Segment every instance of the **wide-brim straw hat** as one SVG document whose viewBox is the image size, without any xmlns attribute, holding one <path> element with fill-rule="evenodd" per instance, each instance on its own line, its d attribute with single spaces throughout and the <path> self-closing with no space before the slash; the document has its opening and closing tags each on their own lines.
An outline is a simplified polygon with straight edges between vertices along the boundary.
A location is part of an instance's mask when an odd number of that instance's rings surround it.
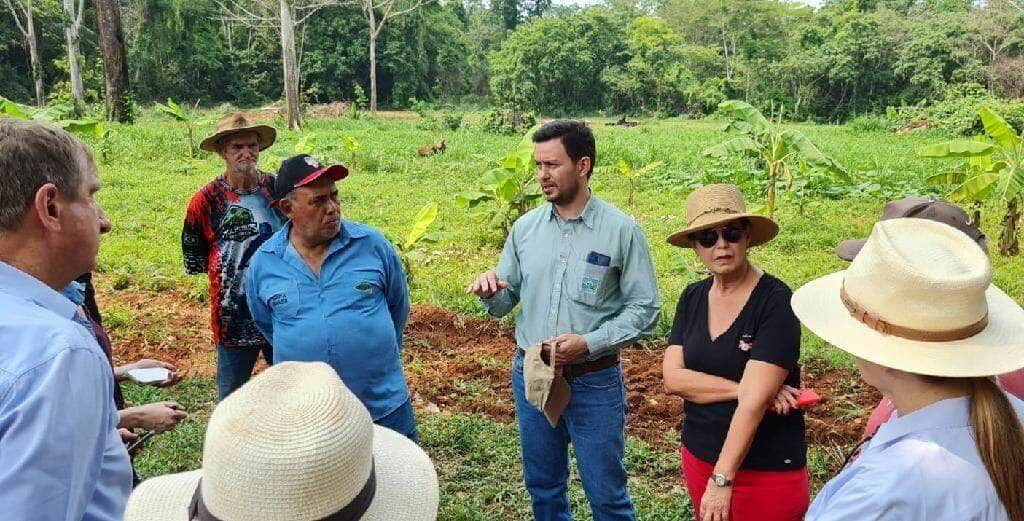
<svg viewBox="0 0 1024 521">
<path fill-rule="evenodd" d="M 158 477 L 143 482 L 130 497 L 124 519 L 128 521 L 189 521 L 194 496 L 201 485 L 202 502 L 212 516 L 222 521 L 311 521 L 323 519 L 369 497 L 366 490 L 376 486 L 361 521 L 421 521 L 436 519 L 439 495 L 437 477 L 431 461 L 419 446 L 397 432 L 372 424 L 369 413 L 326 363 L 286 362 L 272 366 L 226 398 L 215 408 L 207 430 L 201 470 Z"/>
<path fill-rule="evenodd" d="M 690 194 L 686 202 L 686 227 L 668 237 L 667 242 L 680 248 L 693 248 L 689 235 L 696 232 L 720 226 L 731 221 L 745 218 L 749 224 L 748 231 L 749 238 L 748 247 L 758 246 L 769 241 L 778 234 L 779 226 L 771 219 L 762 215 L 748 212 L 742 193 L 737 186 L 729 184 L 714 184 L 701 187 Z"/>
<path fill-rule="evenodd" d="M 857 357 L 886 367 L 917 374 L 946 377 L 973 377 L 997 375 L 1024 367 L 1024 310 L 1010 297 L 991 283 L 992 274 L 987 255 L 964 233 L 948 225 L 927 219 L 902 218 L 879 221 L 848 269 L 815 280 L 798 289 L 792 299 L 793 310 L 804 325 L 825 341 Z"/>
<path fill-rule="evenodd" d="M 263 150 L 271 146 L 276 141 L 276 130 L 272 127 L 260 124 L 254 124 L 241 112 L 233 112 L 227 114 L 218 120 L 213 134 L 203 140 L 200 144 L 200 149 L 214 153 L 218 151 L 218 142 L 229 135 L 245 132 L 252 132 L 258 135 L 259 150 Z"/>
</svg>

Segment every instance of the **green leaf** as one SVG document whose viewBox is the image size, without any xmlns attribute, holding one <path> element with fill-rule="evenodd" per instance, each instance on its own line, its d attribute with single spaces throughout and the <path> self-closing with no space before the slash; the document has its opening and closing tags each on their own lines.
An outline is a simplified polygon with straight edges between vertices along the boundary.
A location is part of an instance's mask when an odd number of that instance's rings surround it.
<svg viewBox="0 0 1024 521">
<path fill-rule="evenodd" d="M 477 191 L 458 193 L 455 197 L 456 204 L 466 208 L 473 208 L 479 204 L 494 199 L 490 195 Z"/>
<path fill-rule="evenodd" d="M 799 157 L 810 166 L 843 176 L 848 176 L 847 170 L 837 161 L 821 152 L 805 135 L 797 131 L 789 130 L 783 132 L 781 136 L 781 143 L 786 147 L 794 150 Z"/>
<path fill-rule="evenodd" d="M 945 171 L 927 176 L 924 180 L 924 184 L 927 186 L 938 187 L 944 187 L 952 185 L 961 185 L 967 178 L 966 172 L 960 171 Z"/>
<path fill-rule="evenodd" d="M 314 147 L 312 143 L 316 141 L 317 137 L 316 133 L 310 133 L 305 135 L 294 145 L 293 149 L 295 154 L 312 154 Z"/>
<path fill-rule="evenodd" d="M 960 139 L 922 147 L 918 149 L 918 155 L 924 157 L 940 158 L 959 157 L 975 157 L 988 155 L 995 151 L 996 147 L 990 143 L 981 142 L 976 140 Z"/>
<path fill-rule="evenodd" d="M 0 115 L 4 115 L 20 119 L 30 119 L 31 115 L 23 109 L 20 105 L 1 96 L 0 97 Z"/>
<path fill-rule="evenodd" d="M 720 144 L 709 147 L 702 151 L 702 155 L 719 159 L 730 157 L 736 155 L 757 155 L 759 151 L 758 143 L 746 136 L 741 136 L 730 140 Z"/>
<path fill-rule="evenodd" d="M 418 241 L 424 237 L 428 228 L 433 224 L 437 217 L 438 213 L 438 204 L 435 202 L 430 202 L 422 207 L 415 217 L 413 226 L 406 238 L 403 247 L 406 251 L 412 249 Z"/>
<path fill-rule="evenodd" d="M 1008 166 L 996 171 L 996 178 L 993 188 L 993 194 L 998 197 L 1004 203 L 1020 195 L 1024 184 L 1024 168 L 1017 167 L 1015 168 Z"/>
<path fill-rule="evenodd" d="M 1004 148 L 1015 149 L 1020 146 L 1021 140 L 1010 125 L 1000 116 L 987 107 L 982 107 L 979 114 L 986 132 L 997 143 Z"/>
<path fill-rule="evenodd" d="M 514 201 L 519 190 L 519 185 L 518 180 L 514 175 L 510 175 L 503 180 L 494 187 L 495 195 L 501 200 L 506 203 L 510 203 Z"/>
<path fill-rule="evenodd" d="M 624 178 L 629 179 L 634 176 L 634 171 L 624 159 L 620 159 L 617 166 L 619 172 Z"/>
<path fill-rule="evenodd" d="M 94 120 L 64 120 L 56 122 L 58 125 L 69 132 L 82 136 L 91 135 L 98 139 L 103 138 L 105 130 L 102 122 Z"/>
<path fill-rule="evenodd" d="M 355 152 L 363 149 L 362 145 L 351 136 L 343 136 L 342 142 L 345 149 L 350 152 Z"/>
<path fill-rule="evenodd" d="M 743 122 L 747 126 L 737 128 L 748 133 L 761 134 L 769 131 L 771 126 L 768 120 L 754 107 L 746 102 L 738 100 L 727 100 L 720 103 L 718 109 L 730 117 Z"/>
<path fill-rule="evenodd" d="M 171 98 L 168 98 L 166 106 L 156 102 L 156 107 L 162 112 L 180 121 L 188 121 L 189 117 L 184 112 L 179 105 L 174 102 Z"/>
<path fill-rule="evenodd" d="M 987 198 L 992 192 L 998 179 L 998 174 L 994 172 L 981 172 L 976 175 L 970 176 L 947 196 L 952 202 L 967 202 L 980 201 Z"/>
</svg>

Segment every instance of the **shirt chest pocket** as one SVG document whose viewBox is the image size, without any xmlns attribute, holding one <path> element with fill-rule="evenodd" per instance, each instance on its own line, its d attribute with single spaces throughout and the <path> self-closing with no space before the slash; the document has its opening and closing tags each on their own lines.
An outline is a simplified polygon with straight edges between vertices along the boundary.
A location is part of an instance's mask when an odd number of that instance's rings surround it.
<svg viewBox="0 0 1024 521">
<path fill-rule="evenodd" d="M 383 286 L 379 278 L 370 273 L 361 273 L 354 277 L 338 281 L 327 288 L 326 297 L 332 301 L 332 308 L 354 311 L 373 311 L 384 299 Z"/>
<path fill-rule="evenodd" d="M 603 265 L 588 261 L 586 257 L 576 262 L 574 268 L 569 274 L 571 278 L 568 282 L 573 299 L 578 302 L 590 306 L 598 306 L 617 288 L 616 267 L 609 265 Z"/>
<path fill-rule="evenodd" d="M 271 288 L 270 295 L 267 299 L 267 305 L 270 309 L 274 319 L 281 321 L 293 320 L 300 316 L 303 303 L 301 297 L 301 293 L 295 284 L 290 283 L 277 286 Z"/>
</svg>

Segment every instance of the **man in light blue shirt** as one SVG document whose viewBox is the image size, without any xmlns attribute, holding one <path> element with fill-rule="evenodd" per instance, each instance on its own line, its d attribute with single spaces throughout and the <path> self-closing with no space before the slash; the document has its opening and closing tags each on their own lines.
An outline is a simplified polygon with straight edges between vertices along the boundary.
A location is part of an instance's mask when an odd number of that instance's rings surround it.
<svg viewBox="0 0 1024 521">
<path fill-rule="evenodd" d="M 496 271 L 487 271 L 466 289 L 479 297 L 490 314 L 501 318 L 521 303 L 516 319 L 517 355 L 514 360 L 512 383 L 520 434 L 525 483 L 531 495 L 534 519 L 571 521 L 567 490 L 569 442 L 573 444 L 583 486 L 595 521 L 635 519 L 624 464 L 626 394 L 619 362 L 619 350 L 652 333 L 660 308 L 653 267 L 645 235 L 633 219 L 591 194 L 588 183 L 597 149 L 592 132 L 582 122 L 559 120 L 544 125 L 533 136 L 538 180 L 548 203 L 517 219 L 506 242 Z M 543 414 L 525 399 L 522 351 L 539 343 L 556 344 L 554 365 L 561 366 L 573 394 L 554 429 Z"/>
<path fill-rule="evenodd" d="M 94 269 L 101 230 L 110 226 L 94 197 L 100 183 L 91 155 L 80 139 L 49 125 L 0 117 L 0 338 L 4 339 L 0 359 L 0 501 L 5 519 L 111 521 L 120 520 L 133 482 L 129 457 L 116 429 L 118 418 L 113 398 L 113 382 L 109 362 L 90 331 L 72 320 L 77 307 L 58 292 L 76 277 Z"/>
<path fill-rule="evenodd" d="M 246 294 L 254 322 L 274 347 L 274 361 L 322 361 L 329 364 L 368 409 L 375 423 L 419 441 L 400 354 L 403 332 L 408 317 L 409 301 L 405 276 L 398 254 L 381 233 L 368 226 L 341 219 L 336 182 L 349 174 L 342 165 L 321 167 L 315 158 L 303 154 L 283 161 L 275 181 L 274 199 L 290 222 L 259 247 L 248 268 Z"/>
</svg>

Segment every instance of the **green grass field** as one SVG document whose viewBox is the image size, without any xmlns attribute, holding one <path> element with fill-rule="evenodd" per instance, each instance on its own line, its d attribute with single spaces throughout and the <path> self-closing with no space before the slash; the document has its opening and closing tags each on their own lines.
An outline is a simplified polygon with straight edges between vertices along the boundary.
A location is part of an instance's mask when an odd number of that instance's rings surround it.
<svg viewBox="0 0 1024 521">
<path fill-rule="evenodd" d="M 453 195 L 476 186 L 477 178 L 518 142 L 519 137 L 487 134 L 467 124 L 457 131 L 446 131 L 447 153 L 419 159 L 416 148 L 436 141 L 442 132 L 424 129 L 413 119 L 376 119 L 309 120 L 302 134 L 279 129 L 278 142 L 261 156 L 261 167 L 271 171 L 301 137 L 310 134 L 315 156 L 348 163 L 353 175 L 340 183 L 343 212 L 348 219 L 365 222 L 393 236 L 403 236 L 421 205 L 434 200 L 441 206 L 435 228 L 445 233 L 442 241 L 424 250 L 426 260 L 418 266 L 412 296 L 413 303 L 438 305 L 469 314 L 482 313 L 475 300 L 463 294 L 463 288 L 475 275 L 497 263 L 502 235 L 477 214 L 456 206 Z M 132 126 L 115 126 L 108 144 L 110 156 L 100 167 L 104 187 L 98 196 L 115 227 L 102 243 L 98 270 L 109 277 L 112 288 L 156 291 L 181 287 L 197 307 L 205 306 L 206 281 L 184 276 L 178 240 L 186 204 L 196 189 L 222 171 L 222 161 L 212 154 L 188 160 L 185 128 L 171 121 L 150 117 Z M 844 266 L 831 250 L 842 239 L 866 236 L 888 199 L 936 192 L 922 184 L 922 178 L 951 164 L 917 158 L 915 149 L 948 137 L 930 132 L 900 136 L 886 132 L 856 132 L 841 126 L 799 125 L 800 129 L 853 172 L 851 183 L 818 179 L 807 196 L 781 196 L 777 216 L 782 232 L 775 241 L 751 253 L 755 263 L 795 287 Z M 721 122 L 672 120 L 646 122 L 641 128 L 608 127 L 593 119 L 597 142 L 596 194 L 635 216 L 647 234 L 656 265 L 663 309 L 658 335 L 665 335 L 678 295 L 687 284 L 702 277 L 695 255 L 665 244 L 665 237 L 682 226 L 685 197 L 693 188 L 709 182 L 734 182 L 744 187 L 750 206 L 758 206 L 765 182 L 744 163 L 722 165 L 700 156 L 700 149 L 725 139 Z M 442 482 L 442 519 L 520 519 L 528 517 L 528 498 L 521 483 L 515 427 L 472 415 L 446 413 L 420 416 L 423 444 L 435 460 Z M 137 462 L 144 477 L 194 468 L 200 465 L 203 427 L 212 408 L 213 382 L 196 376 L 167 392 L 130 386 L 127 397 L 135 403 L 173 396 L 196 414 L 176 431 L 159 437 Z M 632 489 L 641 519 L 679 519 L 689 512 L 689 498 L 676 483 L 678 456 L 631 439 L 627 456 Z M 993 256 L 996 283 L 1020 302 L 1024 293 L 1024 261 Z M 657 160 L 666 164 L 640 183 L 633 207 L 626 207 L 627 185 L 613 167 L 621 159 L 640 166 Z M 806 333 L 803 356 L 819 356 L 836 365 L 850 366 L 850 359 Z M 998 237 L 999 207 L 984 207 L 984 230 L 991 238 Z M 571 490 L 579 519 L 590 519 L 578 483 Z M 343 136 L 355 138 L 363 147 L 353 158 L 341 145 Z M 827 448 L 814 448 L 810 459 L 819 462 Z M 816 484 L 828 477 L 818 472 Z"/>
</svg>

